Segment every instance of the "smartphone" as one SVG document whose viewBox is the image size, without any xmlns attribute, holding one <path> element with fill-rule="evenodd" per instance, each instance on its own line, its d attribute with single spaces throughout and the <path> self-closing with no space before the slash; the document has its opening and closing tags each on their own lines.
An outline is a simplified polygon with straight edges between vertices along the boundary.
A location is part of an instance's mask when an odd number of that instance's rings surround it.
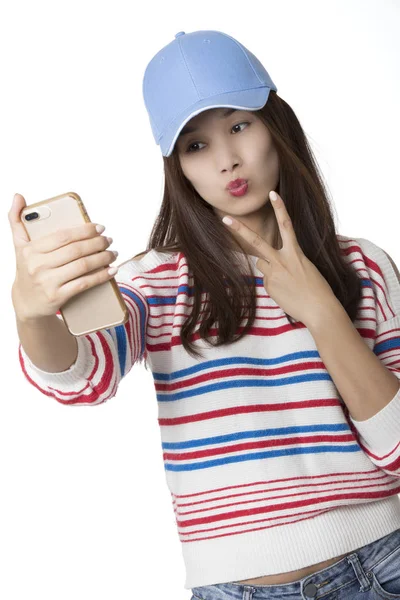
<svg viewBox="0 0 400 600">
<path fill-rule="evenodd" d="M 129 313 L 123 297 L 114 278 L 83 291 L 69 299 L 60 309 L 61 316 L 70 333 L 75 336 L 79 336 L 123 324 L 128 320 Z M 61 229 L 78 226 L 86 222 L 91 222 L 85 207 L 79 195 L 73 192 L 69 192 L 26 206 L 21 212 L 21 219 L 30 240 L 32 241 Z M 102 269 L 102 267 L 93 271 L 93 273 Z"/>
</svg>

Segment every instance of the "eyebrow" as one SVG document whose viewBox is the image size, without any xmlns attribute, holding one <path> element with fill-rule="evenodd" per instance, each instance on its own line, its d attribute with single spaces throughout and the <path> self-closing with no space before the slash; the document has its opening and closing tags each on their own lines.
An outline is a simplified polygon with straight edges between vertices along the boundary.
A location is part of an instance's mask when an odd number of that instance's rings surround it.
<svg viewBox="0 0 400 600">
<path fill-rule="evenodd" d="M 200 127 L 186 126 L 181 130 L 179 137 L 178 135 L 178 139 L 190 133 L 192 133 L 198 130 L 199 128 Z M 238 112 L 238 109 L 232 108 L 228 109 L 222 113 L 221 118 L 226 118 L 235 112 Z"/>
</svg>

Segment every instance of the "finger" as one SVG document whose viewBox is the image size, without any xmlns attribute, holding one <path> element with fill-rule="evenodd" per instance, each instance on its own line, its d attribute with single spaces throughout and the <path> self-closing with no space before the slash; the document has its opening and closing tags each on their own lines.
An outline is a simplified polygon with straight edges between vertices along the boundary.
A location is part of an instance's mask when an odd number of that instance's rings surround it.
<svg viewBox="0 0 400 600">
<path fill-rule="evenodd" d="M 13 239 L 15 247 L 21 247 L 26 245 L 30 240 L 25 228 L 22 222 L 20 215 L 23 208 L 27 206 L 26 202 L 23 196 L 17 193 L 14 196 L 10 211 L 8 213 L 8 217 L 10 225 L 12 231 Z"/>
<path fill-rule="evenodd" d="M 96 229 L 96 223 L 87 222 L 80 225 L 58 230 L 44 236 L 34 241 L 35 249 L 38 252 L 44 253 L 51 252 L 74 242 L 84 240 L 98 236 L 100 236 Z"/>
<path fill-rule="evenodd" d="M 245 241 L 253 247 L 258 254 L 264 256 L 266 259 L 271 260 L 276 252 L 271 245 L 258 234 L 245 225 L 240 221 L 234 218 L 229 215 L 227 215 L 221 220 L 232 229 L 236 231 Z M 230 223 L 226 220 L 227 218 L 233 223 Z"/>
<path fill-rule="evenodd" d="M 272 191 L 268 194 L 271 200 L 271 203 L 274 209 L 278 225 L 282 240 L 284 246 L 287 246 L 288 243 L 297 245 L 297 238 L 296 238 L 293 226 L 292 221 L 289 215 L 285 204 L 281 196 L 276 192 Z"/>
</svg>

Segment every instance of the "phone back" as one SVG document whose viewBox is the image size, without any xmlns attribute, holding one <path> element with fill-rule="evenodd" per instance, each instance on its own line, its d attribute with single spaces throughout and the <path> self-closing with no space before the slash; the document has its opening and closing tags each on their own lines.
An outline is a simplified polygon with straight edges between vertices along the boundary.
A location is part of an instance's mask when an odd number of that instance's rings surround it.
<svg viewBox="0 0 400 600">
<path fill-rule="evenodd" d="M 70 333 L 75 336 L 84 335 L 99 330 L 116 326 L 125 323 L 128 318 L 128 311 L 124 299 L 114 278 L 79 293 L 68 300 L 59 310 Z M 21 218 L 29 237 L 32 241 L 61 229 L 74 227 L 90 221 L 87 211 L 79 195 L 73 192 L 69 192 L 25 207 L 21 213 Z M 93 273 L 104 268 L 93 270 Z"/>
</svg>

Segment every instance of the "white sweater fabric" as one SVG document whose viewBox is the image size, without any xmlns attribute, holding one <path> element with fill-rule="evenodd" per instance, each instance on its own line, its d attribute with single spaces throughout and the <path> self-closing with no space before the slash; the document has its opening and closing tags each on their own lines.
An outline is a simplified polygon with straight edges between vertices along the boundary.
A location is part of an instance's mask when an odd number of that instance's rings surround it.
<svg viewBox="0 0 400 600">
<path fill-rule="evenodd" d="M 121 379 L 127 375 L 134 364 L 146 360 L 152 371 L 162 443 L 162 456 L 186 570 L 185 589 L 289 572 L 350 552 L 400 528 L 400 390 L 384 408 L 370 418 L 359 423 L 352 418 L 321 359 L 310 331 L 301 323 L 292 326 L 281 307 L 266 293 L 261 272 L 256 267 L 257 256 L 250 257 L 257 288 L 257 311 L 254 326 L 244 338 L 232 344 L 214 348 L 195 334 L 193 340 L 204 356 L 195 361 L 182 347 L 180 329 L 193 304 L 193 278 L 183 252 L 164 253 L 151 250 L 141 259 L 123 264 L 115 277 L 130 313 L 127 324 L 78 337 L 78 360 L 66 372 L 48 373 L 34 366 L 19 343 L 19 361 L 26 380 L 37 392 L 68 406 L 95 406 L 115 397 Z M 344 256 L 362 280 L 362 296 L 354 323 L 361 337 L 386 367 L 400 379 L 400 284 L 385 251 L 369 240 L 336 235 Z"/>
</svg>

